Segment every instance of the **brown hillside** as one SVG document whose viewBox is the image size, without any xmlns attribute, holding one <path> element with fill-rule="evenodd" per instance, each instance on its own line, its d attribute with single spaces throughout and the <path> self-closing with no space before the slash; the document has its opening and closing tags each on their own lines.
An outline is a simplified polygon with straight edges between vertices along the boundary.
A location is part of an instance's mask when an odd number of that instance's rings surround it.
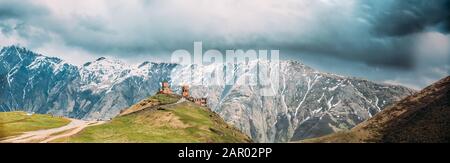
<svg viewBox="0 0 450 163">
<path fill-rule="evenodd" d="M 387 108 L 372 118 L 358 125 L 348 132 L 339 133 L 315 139 L 306 140 L 303 142 L 372 142 L 395 143 L 431 143 L 450 142 L 450 75 L 418 93 L 408 97 Z"/>
</svg>

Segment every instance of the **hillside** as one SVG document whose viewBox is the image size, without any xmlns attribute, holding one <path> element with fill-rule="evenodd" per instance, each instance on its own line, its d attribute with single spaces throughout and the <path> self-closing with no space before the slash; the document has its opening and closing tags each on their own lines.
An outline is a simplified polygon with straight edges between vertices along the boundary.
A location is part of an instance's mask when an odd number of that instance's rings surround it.
<svg viewBox="0 0 450 163">
<path fill-rule="evenodd" d="M 32 131 L 41 130 L 60 127 L 69 124 L 70 120 L 66 118 L 60 117 L 55 117 L 50 115 L 38 114 L 28 114 L 24 112 L 0 112 L 0 140 L 12 136 L 19 135 L 25 132 Z"/>
<path fill-rule="evenodd" d="M 218 115 L 206 108 L 185 100 L 176 95 L 168 95 L 158 94 L 142 101 L 123 111 L 119 116 L 104 124 L 85 128 L 84 130 L 74 136 L 57 140 L 54 142 L 109 142 L 132 143 L 136 142 L 155 143 L 167 143 L 184 142 L 188 143 L 195 142 L 230 142 L 234 143 L 241 142 L 252 142 L 247 136 L 231 126 L 227 125 Z"/>
<path fill-rule="evenodd" d="M 333 142 L 344 143 L 349 142 L 353 143 L 360 142 L 404 143 L 429 143 L 450 142 L 450 75 L 418 93 L 408 97 L 397 103 L 387 108 L 372 118 L 358 125 L 349 132 L 343 132 L 319 138 L 306 140 L 302 142 Z"/>
<path fill-rule="evenodd" d="M 156 63 L 147 61 L 136 64 L 128 64 L 118 60 L 102 57 L 82 65 L 73 65 L 61 59 L 38 54 L 25 48 L 14 46 L 10 46 L 0 49 L 0 112 L 14 111 L 18 107 L 22 111 L 58 115 L 76 119 L 91 120 L 107 120 L 119 114 L 123 108 L 127 108 L 150 96 L 160 88 L 159 82 L 166 80 L 173 86 L 174 92 L 180 92 L 180 85 L 187 84 L 191 86 L 190 90 L 192 97 L 198 98 L 207 97 L 208 106 L 228 123 L 234 126 L 257 142 L 283 142 L 300 140 L 327 135 L 338 131 L 347 130 L 368 119 L 388 106 L 410 95 L 416 91 L 401 86 L 389 85 L 352 77 L 341 76 L 318 71 L 298 61 L 288 61 L 272 62 L 253 60 L 247 65 L 241 63 L 236 65 L 233 72 L 224 72 L 230 65 L 217 64 L 207 65 L 181 65 L 170 63 Z M 244 81 L 247 76 L 257 74 L 260 66 L 279 74 L 279 78 L 275 77 L 265 80 L 271 85 L 244 85 L 235 83 L 231 85 L 215 84 L 216 80 L 211 73 L 216 72 L 230 75 L 233 79 Z M 275 96 L 263 96 L 262 92 L 269 87 Z"/>
</svg>

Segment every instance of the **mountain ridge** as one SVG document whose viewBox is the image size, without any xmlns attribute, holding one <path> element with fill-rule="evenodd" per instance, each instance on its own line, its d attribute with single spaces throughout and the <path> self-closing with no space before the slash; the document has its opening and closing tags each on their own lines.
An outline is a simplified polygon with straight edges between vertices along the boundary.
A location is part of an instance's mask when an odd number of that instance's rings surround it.
<svg viewBox="0 0 450 163">
<path fill-rule="evenodd" d="M 169 80 L 175 92 L 180 91 L 180 84 L 185 83 L 192 85 L 191 92 L 192 97 L 208 97 L 208 103 L 213 111 L 217 113 L 229 123 L 237 127 L 258 142 L 283 142 L 320 136 L 350 128 L 370 117 L 380 111 L 386 106 L 416 91 L 405 87 L 375 83 L 367 80 L 320 72 L 297 61 L 280 61 L 280 76 L 279 81 L 269 80 L 270 84 L 279 83 L 279 89 L 275 91 L 276 95 L 272 97 L 263 97 L 260 93 L 262 85 L 207 85 L 212 82 L 211 73 L 215 70 L 223 70 L 223 65 L 208 65 L 204 66 L 192 65 L 186 66 L 170 63 L 155 63 L 146 61 L 140 64 L 132 65 L 117 64 L 113 61 L 109 64 L 108 58 L 101 58 L 80 66 L 75 66 L 62 61 L 55 64 L 51 61 L 40 60 L 34 70 L 29 68 L 35 57 L 30 57 L 20 60 L 16 52 L 11 48 L 2 48 L 0 69 L 1 97 L 4 101 L 0 101 L 0 111 L 13 111 L 17 108 L 21 108 L 25 111 L 41 113 L 49 113 L 84 119 L 108 119 L 120 114 L 121 110 L 134 104 L 158 91 L 161 80 Z M 257 72 L 257 68 L 254 66 L 246 67 L 239 65 L 231 75 L 238 80 L 244 80 L 246 75 L 250 75 Z M 257 62 L 269 67 L 273 67 L 275 63 L 267 62 Z M 188 78 L 191 71 L 196 78 L 192 81 Z M 30 51 L 22 51 L 27 53 L 36 54 Z M 8 55 L 17 57 L 4 57 Z M 249 67 L 249 71 L 243 71 Z"/>
<path fill-rule="evenodd" d="M 448 117 L 450 116 L 450 76 L 448 76 L 425 88 L 421 91 L 402 100 L 390 106 L 372 118 L 366 121 L 361 123 L 349 131 L 330 135 L 323 137 L 306 140 L 303 142 L 324 142 L 357 143 L 361 142 L 384 143 L 446 143 L 450 142 L 450 122 Z"/>
</svg>

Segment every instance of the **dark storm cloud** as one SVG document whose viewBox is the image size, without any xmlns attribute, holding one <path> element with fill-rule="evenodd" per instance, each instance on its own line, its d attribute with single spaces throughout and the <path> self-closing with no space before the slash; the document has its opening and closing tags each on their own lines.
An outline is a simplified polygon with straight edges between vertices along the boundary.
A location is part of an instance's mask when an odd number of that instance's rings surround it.
<svg viewBox="0 0 450 163">
<path fill-rule="evenodd" d="M 391 36 L 402 36 L 423 31 L 428 27 L 435 26 L 441 24 L 443 32 L 448 32 L 450 28 L 448 26 L 450 19 L 450 0 L 401 0 L 397 1 L 394 1 L 392 5 L 389 6 L 385 9 L 379 9 L 375 8 L 372 15 L 375 17 L 374 21 L 374 25 L 373 29 L 375 33 L 382 35 Z M 376 7 L 376 5 L 370 3 L 374 1 L 368 1 L 367 5 Z"/>
<path fill-rule="evenodd" d="M 43 7 L 29 3 L 31 1 L 25 0 L 17 1 L 13 1 L 1 0 L 0 3 L 0 20 L 11 19 L 20 19 L 25 20 L 31 18 L 29 17 L 37 16 L 41 16 L 45 14 L 48 14 L 48 10 L 44 7 Z"/>
<path fill-rule="evenodd" d="M 44 17 L 50 14 L 49 10 L 45 7 L 33 4 L 29 0 L 13 1 L 8 1 L 0 0 L 0 31 L 3 35 L 7 36 L 11 36 L 14 32 L 18 34 L 21 38 L 29 39 L 31 45 L 33 45 L 48 41 L 48 33 L 44 32 L 40 23 L 47 23 L 44 21 L 35 24 L 35 21 L 40 21 Z M 37 27 L 36 30 L 32 28 Z"/>
<path fill-rule="evenodd" d="M 414 67 L 414 59 L 411 48 L 412 43 L 411 43 L 413 39 L 408 38 L 404 39 L 386 39 L 382 41 L 389 42 L 388 44 L 382 42 L 370 40 L 364 40 L 360 42 L 346 42 L 334 43 L 320 44 L 292 45 L 291 46 L 287 45 L 280 45 L 281 49 L 283 49 L 289 53 L 294 54 L 299 51 L 306 52 L 307 54 L 321 56 L 327 56 L 339 59 L 362 62 L 369 65 L 374 66 L 384 66 L 402 69 L 409 69 Z"/>
</svg>

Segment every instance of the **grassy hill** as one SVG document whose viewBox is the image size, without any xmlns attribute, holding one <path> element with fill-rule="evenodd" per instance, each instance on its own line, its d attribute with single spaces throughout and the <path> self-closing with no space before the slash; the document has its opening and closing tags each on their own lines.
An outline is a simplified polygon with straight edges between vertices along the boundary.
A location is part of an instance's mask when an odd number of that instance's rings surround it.
<svg viewBox="0 0 450 163">
<path fill-rule="evenodd" d="M 71 120 L 61 117 L 55 117 L 50 115 L 44 114 L 33 114 L 31 115 L 24 112 L 0 112 L 0 140 L 7 137 L 21 134 L 21 133 L 25 132 L 38 130 L 55 128 L 67 125 Z"/>
<path fill-rule="evenodd" d="M 168 95 L 158 94 L 142 101 L 123 111 L 119 116 L 104 124 L 95 126 L 88 127 L 79 133 L 73 136 L 56 140 L 55 142 L 102 142 L 106 143 L 110 142 L 127 143 L 141 142 L 150 143 L 168 143 L 185 142 L 189 143 L 200 142 L 252 142 L 249 138 L 233 127 L 225 123 L 218 115 L 206 108 L 188 101 L 179 101 L 181 97 L 174 95 Z"/>
<path fill-rule="evenodd" d="M 417 94 L 410 96 L 395 104 L 387 108 L 370 119 L 358 125 L 348 132 L 342 132 L 323 137 L 305 140 L 301 142 L 310 143 L 357 143 L 361 142 L 384 143 L 450 143 L 450 76 L 449 76 L 426 88 Z"/>
</svg>

